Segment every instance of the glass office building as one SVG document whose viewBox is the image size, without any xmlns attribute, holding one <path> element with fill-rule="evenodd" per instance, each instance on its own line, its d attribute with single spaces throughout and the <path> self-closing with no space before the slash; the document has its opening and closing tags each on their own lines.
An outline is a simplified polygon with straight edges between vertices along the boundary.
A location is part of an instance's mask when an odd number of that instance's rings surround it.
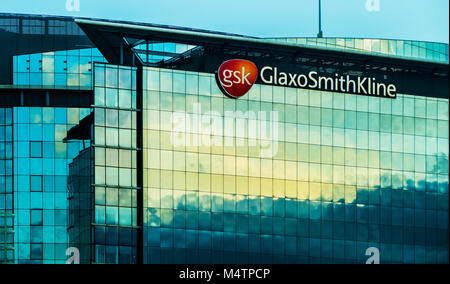
<svg viewBox="0 0 450 284">
<path fill-rule="evenodd" d="M 144 244 L 148 247 L 147 262 L 263 263 L 329 263 L 364 262 L 366 248 L 379 246 L 383 263 L 428 263 L 445 262 L 448 257 L 446 248 L 448 215 L 448 100 L 399 95 L 396 100 L 267 86 L 254 86 L 246 98 L 235 100 L 224 97 L 216 85 L 214 76 L 210 74 L 190 73 L 160 69 L 143 70 L 147 93 L 144 97 L 144 155 L 144 195 L 147 214 L 144 218 Z M 200 103 L 204 113 L 211 111 L 226 117 L 227 112 L 261 110 L 279 112 L 277 152 L 273 158 L 264 158 L 256 147 L 249 146 L 249 137 L 239 135 L 251 121 L 241 124 L 235 119 L 235 128 L 227 138 L 227 131 L 220 128 L 212 130 L 220 142 L 229 138 L 237 145 L 229 147 L 186 144 L 179 147 L 171 145 L 171 131 L 170 118 L 173 112 L 182 111 L 188 116 L 195 114 L 194 103 Z M 191 130 L 184 138 L 190 142 L 201 139 L 202 133 Z"/>
<path fill-rule="evenodd" d="M 50 264 L 66 262 L 66 253 L 69 243 L 69 202 L 68 187 L 69 165 L 79 154 L 80 150 L 89 145 L 89 141 L 64 141 L 68 130 L 76 125 L 91 112 L 90 102 L 90 81 L 92 77 L 88 70 L 93 61 L 91 50 L 93 46 L 73 21 L 65 18 L 0 14 L 0 37 L 2 41 L 10 43 L 0 48 L 0 136 L 0 263 L 39 263 Z"/>
<path fill-rule="evenodd" d="M 371 256 L 365 254 L 369 248 L 377 248 L 381 263 L 448 263 L 449 243 L 448 232 L 449 147 L 448 44 L 396 40 L 316 38 L 264 39 L 164 26 L 99 20 L 0 14 L 0 36 L 14 39 L 14 48 L 2 51 L 0 58 L 9 64 L 0 71 L 0 263 L 66 263 L 66 249 L 77 248 L 82 263 L 364 263 Z M 261 66 L 278 66 L 293 73 L 315 71 L 325 74 L 363 75 L 396 83 L 398 91 L 395 98 L 269 85 L 258 79 L 246 95 L 236 100 L 225 96 L 216 77 L 219 66 L 229 59 L 247 59 Z M 33 48 L 23 46 L 28 39 L 35 41 Z"/>
</svg>

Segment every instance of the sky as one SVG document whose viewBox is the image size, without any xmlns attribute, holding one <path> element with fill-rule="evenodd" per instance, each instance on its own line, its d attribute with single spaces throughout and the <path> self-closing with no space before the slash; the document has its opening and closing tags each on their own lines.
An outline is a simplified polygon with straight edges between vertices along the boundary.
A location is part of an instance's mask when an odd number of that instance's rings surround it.
<svg viewBox="0 0 450 284">
<path fill-rule="evenodd" d="M 0 13 L 26 13 L 122 20 L 196 28 L 260 37 L 316 37 L 318 30 L 318 0 L 17 0 L 12 1 L 2 0 Z M 449 43 L 449 0 L 322 0 L 322 27 L 325 37 L 383 38 L 428 41 Z M 79 1 L 79 9 L 75 3 Z"/>
</svg>

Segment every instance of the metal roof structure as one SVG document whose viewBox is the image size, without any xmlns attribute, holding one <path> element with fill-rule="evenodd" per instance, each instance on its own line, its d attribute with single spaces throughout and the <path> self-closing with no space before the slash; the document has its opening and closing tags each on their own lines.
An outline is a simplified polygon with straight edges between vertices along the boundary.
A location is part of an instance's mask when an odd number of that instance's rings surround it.
<svg viewBox="0 0 450 284">
<path fill-rule="evenodd" d="M 425 60 L 398 58 L 400 57 L 385 55 L 374 55 L 359 51 L 342 50 L 335 48 L 331 48 L 313 47 L 305 45 L 283 43 L 275 40 L 271 40 L 220 33 L 216 33 L 208 31 L 202 31 L 190 29 L 183 29 L 176 27 L 166 27 L 153 25 L 82 19 L 75 19 L 75 21 L 97 46 L 112 63 L 116 63 L 120 58 L 120 49 L 122 48 L 124 52 L 136 45 L 141 43 L 146 40 L 166 42 L 185 43 L 200 46 L 214 46 L 239 49 L 244 49 L 250 52 L 258 52 L 277 55 L 293 56 L 297 55 L 302 56 L 319 56 L 323 58 L 340 58 L 344 57 L 349 61 L 357 61 L 364 62 L 375 65 L 387 65 L 406 68 L 411 67 L 427 69 L 427 68 L 448 70 L 448 64 L 444 64 Z M 129 41 L 126 39 L 134 39 L 134 41 Z M 126 59 L 125 53 L 123 58 Z"/>
<path fill-rule="evenodd" d="M 448 86 L 449 64 L 419 59 L 411 59 L 389 55 L 370 54 L 362 51 L 345 50 L 334 48 L 315 47 L 304 45 L 287 43 L 271 40 L 173 27 L 157 26 L 153 25 L 84 19 L 75 19 L 75 21 L 111 64 L 133 66 L 150 66 L 200 72 L 215 73 L 222 60 L 237 58 L 249 59 L 262 64 L 276 64 L 290 70 L 308 69 L 330 74 L 340 73 L 355 75 L 365 75 L 369 74 L 379 78 L 390 79 L 400 83 L 400 93 L 448 98 Z M 180 54 L 168 54 L 170 59 L 156 63 L 143 61 L 141 55 L 147 53 L 147 56 L 154 51 L 135 48 L 153 43 L 165 43 L 187 44 L 197 47 Z"/>
</svg>

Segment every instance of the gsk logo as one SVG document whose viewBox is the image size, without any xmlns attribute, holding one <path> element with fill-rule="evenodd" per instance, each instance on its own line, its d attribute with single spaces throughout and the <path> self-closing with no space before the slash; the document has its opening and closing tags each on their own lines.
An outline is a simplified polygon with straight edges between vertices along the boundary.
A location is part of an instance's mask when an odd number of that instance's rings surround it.
<svg viewBox="0 0 450 284">
<path fill-rule="evenodd" d="M 235 59 L 224 62 L 219 68 L 217 76 L 218 82 L 220 87 L 224 94 L 232 98 L 236 99 L 241 97 L 245 95 L 252 87 L 256 81 L 258 76 L 258 68 L 253 62 L 246 60 Z"/>
</svg>

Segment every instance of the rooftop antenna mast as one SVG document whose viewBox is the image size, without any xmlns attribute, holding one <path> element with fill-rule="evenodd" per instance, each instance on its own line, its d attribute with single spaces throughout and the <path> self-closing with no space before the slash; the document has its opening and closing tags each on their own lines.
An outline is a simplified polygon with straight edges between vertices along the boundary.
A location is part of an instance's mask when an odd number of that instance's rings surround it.
<svg viewBox="0 0 450 284">
<path fill-rule="evenodd" d="M 317 35 L 318 38 L 323 38 L 322 23 L 322 16 L 321 1 L 323 0 L 319 0 L 319 33 Z"/>
</svg>

